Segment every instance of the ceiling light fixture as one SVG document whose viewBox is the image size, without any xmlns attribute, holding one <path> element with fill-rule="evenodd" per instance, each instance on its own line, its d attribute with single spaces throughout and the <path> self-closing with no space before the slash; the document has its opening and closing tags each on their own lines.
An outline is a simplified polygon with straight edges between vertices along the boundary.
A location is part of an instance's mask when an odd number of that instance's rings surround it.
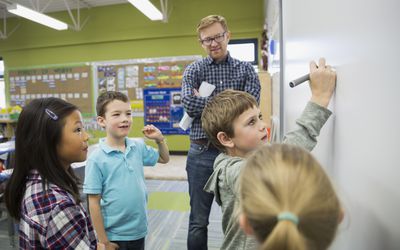
<svg viewBox="0 0 400 250">
<path fill-rule="evenodd" d="M 163 20 L 163 14 L 148 0 L 127 0 L 145 15 L 150 19 L 154 21 L 159 20 Z"/>
<path fill-rule="evenodd" d="M 14 14 L 30 20 L 49 27 L 58 30 L 64 30 L 68 29 L 68 24 L 67 24 L 56 19 L 36 11 L 18 4 L 12 4 L 7 6 L 7 11 Z"/>
</svg>

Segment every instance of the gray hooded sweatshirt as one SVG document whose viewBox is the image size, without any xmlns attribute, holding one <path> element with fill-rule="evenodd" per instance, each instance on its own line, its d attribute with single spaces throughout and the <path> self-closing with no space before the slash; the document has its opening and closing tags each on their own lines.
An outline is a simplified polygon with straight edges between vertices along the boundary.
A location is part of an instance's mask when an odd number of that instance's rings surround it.
<svg viewBox="0 0 400 250">
<path fill-rule="evenodd" d="M 240 249 L 253 250 L 258 248 L 257 242 L 253 236 L 247 236 L 241 229 L 238 222 L 238 218 L 237 209 L 239 200 L 238 197 L 238 181 L 240 172 L 245 163 L 245 158 L 231 156 L 221 153 L 216 159 L 214 163 L 214 170 L 204 188 L 205 192 L 214 193 L 216 202 L 221 206 L 222 214 L 222 227 L 224 235 L 224 240 L 221 249 L 230 249 L 228 250 Z M 296 122 L 299 128 L 286 134 L 283 143 L 291 144 L 300 146 L 310 151 L 314 148 L 317 142 L 316 138 L 319 134 L 321 129 L 331 115 L 331 111 L 309 101 L 301 116 Z"/>
</svg>

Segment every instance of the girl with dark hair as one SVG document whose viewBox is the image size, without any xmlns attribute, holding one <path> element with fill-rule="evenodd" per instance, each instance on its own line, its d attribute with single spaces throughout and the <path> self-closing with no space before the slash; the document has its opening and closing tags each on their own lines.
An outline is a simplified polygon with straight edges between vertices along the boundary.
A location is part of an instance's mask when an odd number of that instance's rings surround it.
<svg viewBox="0 0 400 250">
<path fill-rule="evenodd" d="M 89 136 L 84 129 L 81 114 L 76 106 L 57 98 L 34 99 L 25 107 L 20 115 L 16 129 L 15 156 L 14 170 L 5 190 L 5 202 L 10 215 L 19 221 L 19 243 L 21 249 L 96 249 L 96 239 L 91 222 L 81 203 L 78 186 L 79 181 L 70 166 L 74 162 L 81 162 L 86 160 Z"/>
</svg>

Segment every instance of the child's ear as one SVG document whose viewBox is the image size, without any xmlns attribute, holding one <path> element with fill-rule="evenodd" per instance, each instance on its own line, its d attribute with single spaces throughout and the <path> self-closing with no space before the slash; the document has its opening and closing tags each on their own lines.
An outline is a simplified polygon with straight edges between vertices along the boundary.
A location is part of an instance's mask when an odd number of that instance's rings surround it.
<svg viewBox="0 0 400 250">
<path fill-rule="evenodd" d="M 220 143 L 225 147 L 229 148 L 233 148 L 234 146 L 234 144 L 231 138 L 224 132 L 218 132 L 217 134 L 217 138 Z"/>
<path fill-rule="evenodd" d="M 253 230 L 249 224 L 246 216 L 242 213 L 241 213 L 239 217 L 239 222 L 240 226 L 244 232 L 248 235 L 254 235 Z"/>
<path fill-rule="evenodd" d="M 99 125 L 103 128 L 105 128 L 106 124 L 105 123 L 105 118 L 101 116 L 97 116 L 96 119 L 96 120 L 98 124 Z"/>
</svg>

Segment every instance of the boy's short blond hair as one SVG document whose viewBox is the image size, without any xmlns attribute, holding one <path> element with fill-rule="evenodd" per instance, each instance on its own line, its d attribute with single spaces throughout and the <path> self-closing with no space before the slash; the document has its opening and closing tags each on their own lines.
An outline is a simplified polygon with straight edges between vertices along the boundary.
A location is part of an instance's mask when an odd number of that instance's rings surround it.
<svg viewBox="0 0 400 250">
<path fill-rule="evenodd" d="M 226 152 L 225 148 L 219 141 L 217 137 L 218 132 L 225 132 L 227 136 L 234 137 L 234 128 L 233 123 L 241 114 L 250 109 L 258 106 L 256 99 L 253 96 L 246 92 L 228 89 L 213 97 L 206 105 L 202 113 L 201 119 L 202 123 L 202 127 L 211 143 L 216 147 L 223 152 Z"/>
<path fill-rule="evenodd" d="M 225 31 L 228 31 L 227 21 L 226 20 L 223 16 L 217 15 L 210 15 L 206 17 L 205 17 L 202 19 L 201 20 L 197 27 L 197 32 L 200 39 L 200 32 L 204 29 L 215 23 L 220 23 Z"/>
</svg>

